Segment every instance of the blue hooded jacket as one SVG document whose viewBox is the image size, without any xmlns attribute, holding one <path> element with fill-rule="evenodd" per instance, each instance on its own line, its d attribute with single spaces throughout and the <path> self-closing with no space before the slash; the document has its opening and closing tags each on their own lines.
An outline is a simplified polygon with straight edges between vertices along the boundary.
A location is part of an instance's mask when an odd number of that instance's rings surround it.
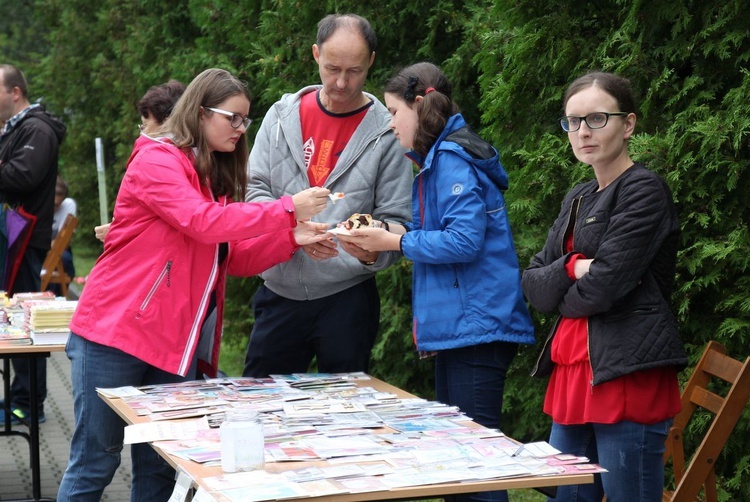
<svg viewBox="0 0 750 502">
<path fill-rule="evenodd" d="M 413 219 L 401 241 L 404 255 L 413 262 L 413 325 L 415 342 L 419 351 L 445 350 L 497 341 L 534 344 L 534 328 L 522 294 L 520 282 L 521 276 L 510 227 L 503 192 L 508 186 L 508 177 L 500 163 L 497 151 L 471 131 L 460 113 L 451 117 L 425 158 L 421 158 L 412 151 L 407 155 L 422 168 L 413 182 L 412 195 Z"/>
</svg>

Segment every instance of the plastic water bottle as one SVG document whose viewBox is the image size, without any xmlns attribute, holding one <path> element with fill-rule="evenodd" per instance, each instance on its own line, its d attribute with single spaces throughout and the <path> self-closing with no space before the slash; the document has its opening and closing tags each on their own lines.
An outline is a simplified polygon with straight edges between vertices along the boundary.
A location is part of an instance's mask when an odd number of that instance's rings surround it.
<svg viewBox="0 0 750 502">
<path fill-rule="evenodd" d="M 222 470 L 229 473 L 241 471 L 249 471 L 264 468 L 264 439 L 262 427 L 258 413 L 253 410 L 237 408 L 226 412 L 226 418 L 220 427 L 221 461 Z"/>
</svg>

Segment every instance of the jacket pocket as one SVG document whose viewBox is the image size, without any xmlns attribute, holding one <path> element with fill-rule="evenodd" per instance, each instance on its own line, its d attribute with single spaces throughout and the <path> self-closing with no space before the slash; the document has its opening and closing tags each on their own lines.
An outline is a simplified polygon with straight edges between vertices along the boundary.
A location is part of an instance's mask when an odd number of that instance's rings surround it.
<svg viewBox="0 0 750 502">
<path fill-rule="evenodd" d="M 168 260 L 159 274 L 141 303 L 139 310 L 144 311 L 147 309 L 153 298 L 156 294 L 160 286 L 165 283 L 166 287 L 171 287 L 171 273 L 172 261 Z"/>
<path fill-rule="evenodd" d="M 668 328 L 669 319 L 664 310 L 657 305 L 634 306 L 624 311 L 620 311 L 607 316 L 602 319 L 601 331 L 596 338 L 591 339 L 591 357 L 595 367 L 601 368 L 596 362 L 600 361 L 601 354 L 599 350 L 610 350 L 616 347 L 620 347 L 620 358 L 618 362 L 610 361 L 623 372 L 651 361 L 660 350 L 659 346 L 662 341 L 662 336 Z M 604 343 L 603 336 L 608 340 Z"/>
<path fill-rule="evenodd" d="M 606 314 L 603 317 L 603 322 L 607 323 L 620 322 L 630 318 L 636 319 L 638 316 L 651 315 L 659 312 L 659 308 L 656 306 L 641 306 L 639 307 L 634 307 L 629 309 Z"/>
</svg>

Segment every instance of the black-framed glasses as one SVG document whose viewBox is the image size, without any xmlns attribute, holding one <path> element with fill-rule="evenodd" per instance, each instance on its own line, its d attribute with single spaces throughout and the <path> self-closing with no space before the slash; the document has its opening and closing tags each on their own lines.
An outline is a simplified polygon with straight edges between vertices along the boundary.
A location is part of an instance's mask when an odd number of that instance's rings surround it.
<svg viewBox="0 0 750 502">
<path fill-rule="evenodd" d="M 574 132 L 579 130 L 582 121 L 584 121 L 589 129 L 599 129 L 605 127 L 608 122 L 610 116 L 626 116 L 630 114 L 626 112 L 595 112 L 584 116 L 564 116 L 560 118 L 560 124 L 563 130 L 567 132 Z"/>
<path fill-rule="evenodd" d="M 230 117 L 230 123 L 233 128 L 239 128 L 242 124 L 247 129 L 253 121 L 247 117 L 242 117 L 242 115 L 224 110 L 210 107 L 206 107 L 206 109 L 211 111 L 217 113 Z"/>
</svg>

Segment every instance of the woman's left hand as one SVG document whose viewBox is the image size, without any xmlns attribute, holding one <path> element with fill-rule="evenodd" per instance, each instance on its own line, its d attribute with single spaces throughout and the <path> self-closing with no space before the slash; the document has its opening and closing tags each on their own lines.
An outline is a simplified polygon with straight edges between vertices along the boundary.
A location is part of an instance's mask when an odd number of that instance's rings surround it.
<svg viewBox="0 0 750 502">
<path fill-rule="evenodd" d="M 304 221 L 298 220 L 296 225 L 293 230 L 295 240 L 299 246 L 303 246 L 322 241 L 326 239 L 332 239 L 331 234 L 327 232 L 329 225 L 326 223 L 317 223 L 309 221 Z"/>
<path fill-rule="evenodd" d="M 580 279 L 589 272 L 590 266 L 594 259 L 579 259 L 575 261 L 574 268 L 574 272 L 576 279 Z"/>
</svg>

